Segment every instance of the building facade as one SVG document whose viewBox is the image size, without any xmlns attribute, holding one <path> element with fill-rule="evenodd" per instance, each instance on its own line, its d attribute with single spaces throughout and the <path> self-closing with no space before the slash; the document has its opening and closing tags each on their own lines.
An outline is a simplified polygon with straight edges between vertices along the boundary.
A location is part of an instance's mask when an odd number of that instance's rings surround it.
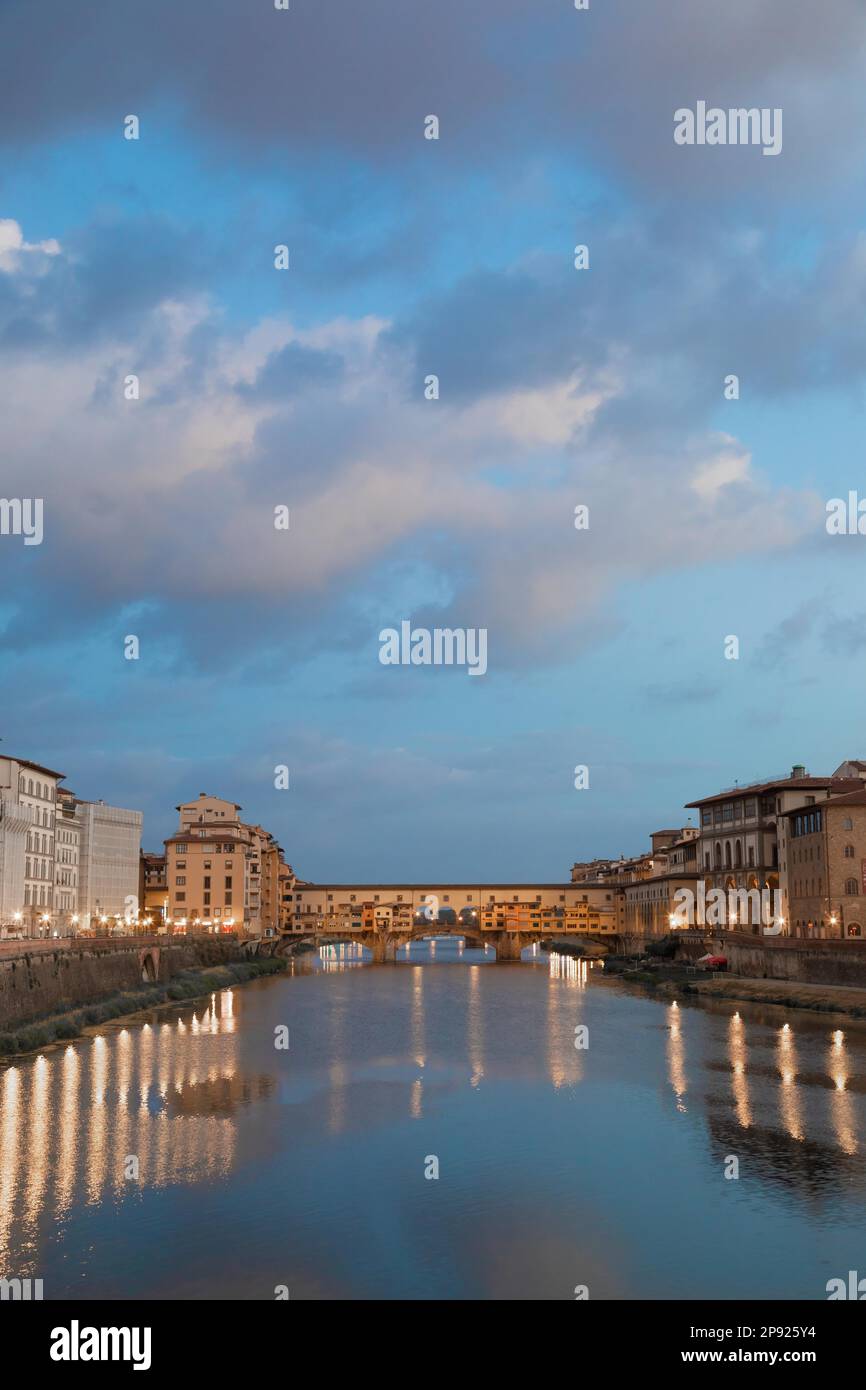
<svg viewBox="0 0 866 1390">
<path fill-rule="evenodd" d="M 861 779 L 834 775 L 823 777 L 807 775 L 803 765 L 794 765 L 790 776 L 728 789 L 690 803 L 699 813 L 698 867 L 707 889 L 768 891 L 774 905 L 773 917 L 784 933 L 789 930 L 790 913 L 787 873 L 787 812 L 803 805 L 815 805 L 831 796 L 858 789 L 863 785 Z M 724 924 L 760 932 L 762 923 L 745 923 L 726 919 Z"/>
<path fill-rule="evenodd" d="M 64 774 L 29 761 L 2 756 L 0 760 L 0 798 L 3 804 L 3 816 L 0 820 L 0 835 L 2 839 L 4 926 L 33 937 L 50 934 L 55 906 L 55 839 L 58 786 Z"/>
<path fill-rule="evenodd" d="M 64 934 L 77 928 L 80 923 L 80 860 L 82 824 L 77 800 L 69 789 L 58 788 L 55 830 L 55 900 L 56 926 Z"/>
<path fill-rule="evenodd" d="M 139 866 L 139 890 L 140 914 L 144 918 L 146 926 L 158 931 L 164 926 L 168 915 L 168 902 L 165 855 L 141 851 Z"/>
<path fill-rule="evenodd" d="M 791 934 L 807 938 L 863 939 L 866 934 L 866 792 L 866 788 L 788 811 L 784 817 L 787 825 L 786 848 L 788 894 Z"/>
<path fill-rule="evenodd" d="M 77 799 L 77 810 L 81 820 L 79 874 L 79 915 L 81 928 L 90 929 L 123 923 L 128 926 L 139 918 L 139 860 L 143 817 L 141 812 L 108 805 L 102 801 L 91 802 Z"/>
<path fill-rule="evenodd" d="M 247 824 L 240 819 L 240 805 L 202 792 L 195 801 L 179 805 L 179 831 L 165 842 L 168 913 L 167 925 L 171 931 L 203 930 L 212 932 L 241 930 L 254 936 L 275 934 L 279 930 L 286 880 L 282 851 L 276 839 L 261 826 Z"/>
<path fill-rule="evenodd" d="M 459 921 L 471 927 L 480 921 L 489 923 L 505 913 L 544 914 L 545 929 L 554 930 L 555 914 L 570 911 L 576 923 L 579 917 L 589 930 L 591 917 L 597 929 L 616 930 L 615 891 L 610 885 L 581 882 L 536 884 L 492 883 L 455 884 L 430 881 L 424 884 L 395 883 L 344 883 L 312 884 L 296 880 L 287 897 L 286 927 L 294 931 L 339 930 L 340 922 L 359 917 L 363 908 L 406 926 L 422 926 L 429 921 L 433 932 L 437 922 L 445 925 Z"/>
</svg>

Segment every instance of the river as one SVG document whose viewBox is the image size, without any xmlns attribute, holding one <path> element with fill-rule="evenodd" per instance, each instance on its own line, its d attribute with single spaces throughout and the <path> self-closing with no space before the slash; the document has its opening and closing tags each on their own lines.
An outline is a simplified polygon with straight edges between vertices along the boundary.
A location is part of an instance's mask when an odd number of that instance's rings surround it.
<svg viewBox="0 0 866 1390">
<path fill-rule="evenodd" d="M 43 1279 L 44 1298 L 297 1299 L 573 1299 L 578 1288 L 598 1298 L 826 1298 L 827 1279 L 866 1271 L 866 1026 L 766 1007 L 656 999 L 608 978 L 600 965 L 536 953 L 515 965 L 443 940 L 418 944 L 396 964 L 367 965 L 351 947 L 297 960 L 287 976 L 267 978 L 190 1005 L 165 1007 L 0 1069 L 0 1275 Z"/>
</svg>

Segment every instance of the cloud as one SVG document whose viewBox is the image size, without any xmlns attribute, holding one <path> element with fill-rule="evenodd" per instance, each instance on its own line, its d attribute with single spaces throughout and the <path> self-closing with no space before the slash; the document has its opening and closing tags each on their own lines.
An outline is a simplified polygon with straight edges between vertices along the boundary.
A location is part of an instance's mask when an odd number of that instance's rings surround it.
<svg viewBox="0 0 866 1390">
<path fill-rule="evenodd" d="M 501 372 L 476 375 L 474 390 L 444 391 L 440 401 L 424 400 L 398 332 L 385 320 L 340 318 L 300 331 L 287 320 L 265 319 L 250 330 L 228 326 L 182 265 L 170 265 L 166 241 L 133 293 L 81 335 L 80 306 L 101 302 L 112 276 L 85 258 L 54 257 L 52 295 L 19 305 L 19 338 L 27 342 L 27 323 L 44 331 L 7 363 L 0 385 L 9 451 L 7 490 L 45 500 L 46 542 L 30 564 L 27 606 L 6 625 L 6 645 L 21 648 L 81 625 L 83 631 L 128 605 L 146 601 L 175 652 L 206 664 L 248 661 L 277 634 L 308 652 L 325 630 L 360 651 L 398 605 L 412 602 L 415 618 L 489 629 L 499 666 L 567 660 L 578 642 L 598 640 L 613 620 L 601 612 L 623 581 L 791 545 L 809 524 L 811 499 L 773 489 L 753 471 L 748 451 L 732 436 L 697 427 L 685 441 L 663 422 L 672 389 L 660 369 L 652 405 L 653 428 L 638 454 L 610 411 L 631 392 L 635 363 L 620 343 L 600 343 L 599 364 L 581 371 L 573 353 L 527 354 L 522 325 L 554 300 L 546 287 L 523 275 L 516 289 L 517 318 L 506 301 L 495 338 Z M 128 371 L 140 374 L 141 400 L 127 401 L 122 386 Z M 495 297 L 486 285 L 475 305 L 485 326 Z M 573 524 L 576 503 L 590 506 L 590 528 L 578 533 Z M 290 506 L 291 530 L 274 530 L 274 507 Z M 392 580 L 414 569 L 425 576 L 420 588 Z M 10 575 L 21 559 L 6 546 L 0 563 Z M 468 311 L 462 321 L 469 341 L 474 329 Z M 560 319 L 559 344 L 567 342 L 566 319 Z"/>
<path fill-rule="evenodd" d="M 112 0 L 89 0 L 85 43 L 75 7 L 56 6 L 48 35 L 39 10 L 24 0 L 9 0 L 0 14 L 0 39 L 9 71 L 28 74 L 27 84 L 6 82 L 0 90 L 0 129 L 8 142 L 44 141 L 80 130 L 121 133 L 124 115 L 138 113 L 147 140 L 167 103 L 180 112 L 190 135 L 231 157 L 276 161 L 328 150 L 375 163 L 404 163 L 423 154 L 455 167 L 479 160 L 510 164 L 541 148 L 575 153 L 604 171 L 661 196 L 665 191 L 716 206 L 718 192 L 771 189 L 774 197 L 826 186 L 862 159 L 865 95 L 860 78 L 866 44 L 866 17 L 857 0 L 836 0 L 816 26 L 814 0 L 731 0 L 723 6 L 696 6 L 692 0 L 659 0 L 651 6 L 611 0 L 585 14 L 550 0 L 475 0 L 470 17 L 462 0 L 439 0 L 434 11 L 397 0 L 368 0 L 362 7 L 334 0 L 300 1 L 285 13 L 239 0 L 151 0 L 146 14 Z M 783 106 L 786 142 L 781 158 L 769 161 L 750 148 L 682 149 L 673 145 L 673 112 L 699 98 L 727 106 Z M 433 149 L 421 138 L 425 115 L 439 114 L 443 137 Z"/>
<path fill-rule="evenodd" d="M 21 269 L 24 258 L 40 252 L 43 256 L 54 256 L 60 253 L 60 245 L 54 238 L 37 243 L 29 243 L 24 240 L 21 228 L 17 222 L 11 219 L 0 219 L 0 271 L 13 273 Z"/>
</svg>

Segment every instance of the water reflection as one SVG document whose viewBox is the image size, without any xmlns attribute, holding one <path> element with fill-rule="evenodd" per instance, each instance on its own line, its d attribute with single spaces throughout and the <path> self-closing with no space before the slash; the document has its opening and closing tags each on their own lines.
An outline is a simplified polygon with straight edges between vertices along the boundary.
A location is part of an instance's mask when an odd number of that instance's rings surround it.
<svg viewBox="0 0 866 1390">
<path fill-rule="evenodd" d="M 365 1201 L 376 1201 L 380 1173 L 388 1211 L 402 1206 L 422 1223 L 431 1204 L 418 1194 L 416 1154 L 443 1150 L 468 1181 L 456 1206 L 469 1219 L 501 1182 L 518 1184 L 521 1221 L 539 1198 L 539 1173 L 565 1224 L 587 1222 L 585 1198 L 596 1212 L 620 1211 L 624 1189 L 610 1156 L 640 1148 L 649 1135 L 676 1175 L 688 1154 L 690 1189 L 704 1214 L 725 1201 L 713 1239 L 725 1239 L 732 1208 L 718 1177 L 726 1154 L 741 1157 L 739 1192 L 781 1211 L 804 1240 L 841 1222 L 840 1203 L 864 1196 L 860 1135 L 866 1122 L 866 1027 L 840 1027 L 768 1007 L 666 1000 L 634 994 L 604 977 L 603 964 L 586 958 L 534 952 L 522 967 L 482 970 L 483 954 L 450 942 L 420 943 L 399 968 L 365 966 L 356 946 L 333 946 L 294 964 L 291 976 L 213 995 L 203 1005 L 161 1011 L 0 1070 L 0 1273 L 44 1276 L 46 1259 L 85 1264 L 96 1247 L 87 1221 L 106 1211 L 124 1232 L 143 1194 L 193 1186 L 246 1206 L 224 1234 L 214 1223 L 189 1229 L 214 1263 L 229 1269 L 238 1220 L 246 1224 L 251 1183 L 279 1207 L 286 1184 L 281 1241 L 303 1220 L 303 1195 L 326 1230 L 336 1191 L 354 1192 L 362 1171 Z M 684 1186 L 654 1170 L 646 1192 L 631 1174 L 644 1213 L 657 1195 L 681 1204 Z M 291 1022 L 291 1051 L 274 1051 L 274 1024 Z M 666 1225 L 665 1241 L 688 1241 L 690 1221 Z M 845 1229 L 866 1240 L 866 1220 L 857 1217 Z M 330 1252 L 342 1248 L 343 1226 L 324 1242 Z M 464 1238 L 447 1224 L 431 1241 Z M 578 1045 L 586 1028 L 591 1046 Z"/>
<path fill-rule="evenodd" d="M 678 1002 L 673 1000 L 668 1009 L 668 1035 L 667 1053 L 670 1083 L 676 1097 L 678 1111 L 685 1113 L 687 1108 L 684 1102 L 687 1086 L 685 1066 L 685 1044 L 681 1027 Z"/>
<path fill-rule="evenodd" d="M 157 1028 L 149 1024 L 123 1027 L 8 1066 L 0 1074 L 0 1273 L 10 1268 L 25 1274 L 41 1218 L 46 1214 L 61 1222 L 75 1205 L 97 1206 L 112 1193 L 125 1194 L 137 1188 L 196 1183 L 230 1171 L 235 1147 L 234 1105 L 251 1094 L 250 1082 L 237 1080 L 230 1042 L 234 1029 L 231 991 L 212 996 L 208 1007 Z M 200 1045 L 204 1035 L 230 1043 L 204 1070 L 200 1060 Z"/>
</svg>

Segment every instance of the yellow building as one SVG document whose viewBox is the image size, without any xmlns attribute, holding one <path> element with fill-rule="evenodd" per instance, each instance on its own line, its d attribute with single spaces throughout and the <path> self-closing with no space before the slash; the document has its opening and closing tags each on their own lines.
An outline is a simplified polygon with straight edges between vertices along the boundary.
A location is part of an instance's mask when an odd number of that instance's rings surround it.
<svg viewBox="0 0 866 1390">
<path fill-rule="evenodd" d="M 196 801 L 179 805 L 180 830 L 165 842 L 169 928 L 174 931 L 242 931 L 254 936 L 275 934 L 279 928 L 288 867 L 282 862 L 282 852 L 275 838 L 261 826 L 245 824 L 239 817 L 240 805 L 202 793 Z"/>
</svg>

